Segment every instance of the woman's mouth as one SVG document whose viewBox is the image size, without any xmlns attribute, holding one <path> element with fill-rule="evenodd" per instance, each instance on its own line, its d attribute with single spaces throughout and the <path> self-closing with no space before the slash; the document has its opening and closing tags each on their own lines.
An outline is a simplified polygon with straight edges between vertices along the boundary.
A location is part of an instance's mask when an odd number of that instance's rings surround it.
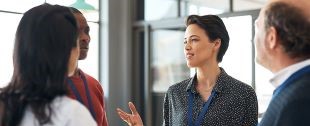
<svg viewBox="0 0 310 126">
<path fill-rule="evenodd" d="M 191 59 L 194 55 L 193 53 L 186 53 L 186 57 L 187 59 Z"/>
</svg>

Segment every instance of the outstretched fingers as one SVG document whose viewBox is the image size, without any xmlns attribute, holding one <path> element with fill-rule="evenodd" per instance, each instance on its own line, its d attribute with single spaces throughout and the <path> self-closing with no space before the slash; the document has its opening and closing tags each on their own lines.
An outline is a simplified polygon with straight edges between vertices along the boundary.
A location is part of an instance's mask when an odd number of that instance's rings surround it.
<svg viewBox="0 0 310 126">
<path fill-rule="evenodd" d="M 130 122 L 131 118 L 130 120 L 130 114 L 129 114 L 125 112 L 119 108 L 117 108 L 117 112 L 121 119 L 126 122 L 128 123 L 132 123 Z"/>
<path fill-rule="evenodd" d="M 131 111 L 133 115 L 138 115 L 138 113 L 135 106 L 132 102 L 129 102 L 128 104 Z"/>
<path fill-rule="evenodd" d="M 124 121 L 130 126 L 143 126 L 143 123 L 141 118 L 136 108 L 132 102 L 129 102 L 128 105 L 131 111 L 131 113 L 128 113 L 119 108 L 117 108 L 117 112 L 120 118 Z"/>
</svg>

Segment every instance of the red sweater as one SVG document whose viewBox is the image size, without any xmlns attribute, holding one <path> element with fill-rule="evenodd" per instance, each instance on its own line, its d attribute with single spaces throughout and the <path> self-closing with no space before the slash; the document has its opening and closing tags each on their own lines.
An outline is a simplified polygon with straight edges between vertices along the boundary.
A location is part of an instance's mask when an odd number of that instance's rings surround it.
<svg viewBox="0 0 310 126">
<path fill-rule="evenodd" d="M 98 126 L 108 126 L 108 122 L 107 121 L 105 108 L 104 101 L 104 95 L 103 90 L 99 82 L 95 79 L 89 75 L 79 70 L 80 74 L 84 74 L 85 78 L 86 78 L 90 94 L 92 102 L 93 107 L 96 114 L 96 121 L 98 124 Z M 82 80 L 81 76 L 73 76 L 69 78 L 73 81 L 73 82 L 77 89 L 79 93 L 82 98 L 83 103 L 87 103 L 85 104 L 84 105 L 89 109 L 90 109 L 88 105 L 87 97 L 85 88 L 83 82 L 83 78 Z M 76 97 L 72 91 L 71 87 L 70 89 L 69 87 L 69 97 L 76 99 Z"/>
</svg>

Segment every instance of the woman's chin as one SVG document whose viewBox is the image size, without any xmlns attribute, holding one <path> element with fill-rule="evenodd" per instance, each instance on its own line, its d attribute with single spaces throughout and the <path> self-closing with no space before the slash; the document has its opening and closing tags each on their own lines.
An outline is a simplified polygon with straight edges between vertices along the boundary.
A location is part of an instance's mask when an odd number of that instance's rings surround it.
<svg viewBox="0 0 310 126">
<path fill-rule="evenodd" d="M 187 66 L 190 68 L 194 68 L 196 65 L 192 63 L 187 62 Z"/>
</svg>

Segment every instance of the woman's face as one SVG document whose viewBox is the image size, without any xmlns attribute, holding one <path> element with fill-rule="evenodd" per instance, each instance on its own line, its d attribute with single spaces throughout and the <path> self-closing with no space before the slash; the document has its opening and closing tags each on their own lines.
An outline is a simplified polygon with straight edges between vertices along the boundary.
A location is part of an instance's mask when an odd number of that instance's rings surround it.
<svg viewBox="0 0 310 126">
<path fill-rule="evenodd" d="M 79 56 L 80 50 L 79 43 L 79 39 L 75 42 L 77 42 L 77 46 L 73 48 L 72 48 L 70 57 L 69 61 L 68 72 L 68 76 L 72 76 L 74 73 L 78 63 Z"/>
<path fill-rule="evenodd" d="M 212 42 L 207 35 L 205 31 L 196 24 L 191 24 L 186 28 L 184 40 L 184 52 L 187 62 L 187 66 L 190 67 L 201 67 L 204 65 L 208 64 L 208 62 L 216 62 L 216 60 L 217 52 L 219 48 L 218 44 L 216 47 L 217 42 Z M 219 40 L 214 40 L 217 41 Z"/>
</svg>

